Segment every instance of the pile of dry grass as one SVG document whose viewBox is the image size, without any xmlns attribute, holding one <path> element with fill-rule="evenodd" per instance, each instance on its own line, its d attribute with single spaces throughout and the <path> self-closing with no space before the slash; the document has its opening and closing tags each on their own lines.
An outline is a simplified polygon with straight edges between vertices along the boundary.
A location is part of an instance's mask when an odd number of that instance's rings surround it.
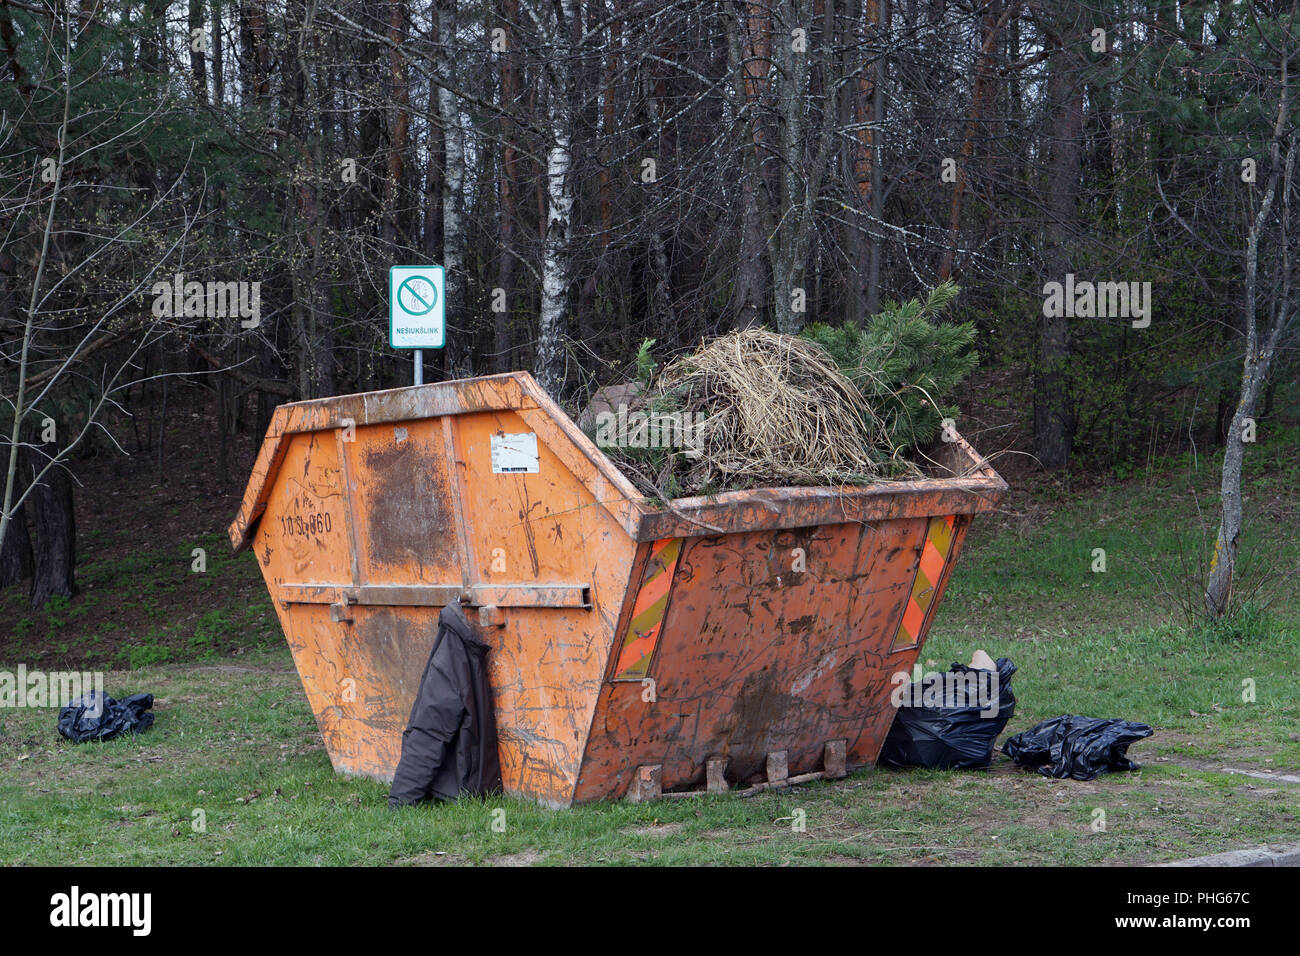
<svg viewBox="0 0 1300 956">
<path fill-rule="evenodd" d="M 759 486 L 843 484 L 920 474 L 913 464 L 905 463 L 890 444 L 884 423 L 851 380 L 841 373 L 831 355 L 817 343 L 801 338 L 754 328 L 722 336 L 668 365 L 636 404 L 663 414 L 668 409 L 694 424 L 685 448 L 666 449 L 658 454 L 622 456 L 624 466 L 665 498 Z"/>
</svg>

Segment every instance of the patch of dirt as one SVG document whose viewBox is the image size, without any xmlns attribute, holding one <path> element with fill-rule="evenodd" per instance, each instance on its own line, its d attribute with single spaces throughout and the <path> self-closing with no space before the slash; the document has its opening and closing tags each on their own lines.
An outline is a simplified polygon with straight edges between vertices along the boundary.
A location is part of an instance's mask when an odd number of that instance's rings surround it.
<svg viewBox="0 0 1300 956">
<path fill-rule="evenodd" d="M 1300 776 L 1300 767 L 1283 763 L 1274 763 L 1276 750 L 1266 747 L 1254 746 L 1216 747 L 1213 757 L 1200 757 L 1177 752 L 1165 752 L 1154 756 L 1148 755 L 1137 757 L 1139 763 L 1170 764 L 1200 771 L 1223 772 L 1230 770 L 1247 770 L 1271 775 Z M 1163 750 L 1168 751 L 1179 745 L 1205 748 L 1205 739 L 1185 732 L 1161 730 L 1158 744 Z"/>
<path fill-rule="evenodd" d="M 487 865 L 502 867 L 516 867 L 533 866 L 541 862 L 544 854 L 534 850 L 527 850 L 513 854 L 509 854 L 492 857 L 486 861 Z"/>
<path fill-rule="evenodd" d="M 620 829 L 620 833 L 636 836 L 647 836 L 662 837 L 681 833 L 684 829 L 684 824 L 679 823 L 654 823 L 648 826 Z"/>
<path fill-rule="evenodd" d="M 1300 770 L 1262 766 L 1258 760 L 1241 759 L 1241 754 L 1230 753 L 1214 759 L 1204 759 L 1181 755 L 1161 758 L 1156 758 L 1160 763 L 1203 772 L 1210 772 L 1234 776 L 1244 780 L 1256 780 L 1279 786 L 1300 786 Z"/>
<path fill-rule="evenodd" d="M 465 865 L 466 861 L 463 856 L 445 851 L 434 851 L 430 850 L 415 856 L 400 858 L 395 861 L 393 865 L 400 866 L 424 867 L 435 866 L 454 866 Z"/>
</svg>

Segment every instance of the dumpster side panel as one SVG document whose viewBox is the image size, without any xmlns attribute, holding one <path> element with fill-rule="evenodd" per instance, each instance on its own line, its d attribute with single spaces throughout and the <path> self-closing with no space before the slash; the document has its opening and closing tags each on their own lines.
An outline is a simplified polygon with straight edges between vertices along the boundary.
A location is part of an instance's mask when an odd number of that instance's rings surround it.
<svg viewBox="0 0 1300 956">
<path fill-rule="evenodd" d="M 346 510 L 343 505 L 341 472 L 335 435 L 331 431 L 294 436 L 284 452 L 284 463 L 277 473 L 269 503 L 261 519 L 256 540 L 256 555 L 268 586 L 274 595 L 277 586 L 290 582 L 306 584 L 349 579 L 351 545 L 348 539 Z"/>
<path fill-rule="evenodd" d="M 636 546 L 616 515 L 600 505 L 586 483 L 591 476 L 573 474 L 569 466 L 583 462 L 570 454 L 567 464 L 546 441 L 557 437 L 537 434 L 519 415 L 504 411 L 457 416 L 454 430 L 472 580 L 490 588 L 520 583 L 586 588 L 589 607 L 503 607 L 504 626 L 484 628 L 484 639 L 494 648 L 489 659 L 496 705 L 503 779 L 506 790 L 552 805 L 570 804 L 625 591 Z M 512 460 L 501 459 L 493 466 L 493 436 L 536 434 L 538 456 L 535 471 L 507 472 Z"/>
<path fill-rule="evenodd" d="M 559 455 L 539 439 L 535 467 L 521 474 L 494 468 L 493 436 L 527 434 L 531 429 L 516 413 L 501 409 L 292 434 L 280 445 L 280 461 L 252 542 L 333 764 L 339 770 L 390 780 L 400 756 L 401 737 L 436 630 L 437 614 L 448 600 L 469 600 L 492 652 L 489 659 L 496 703 L 505 789 L 557 807 L 570 804 L 636 549 L 627 517 L 604 507 L 570 466 L 587 464 L 585 456 Z M 563 430 L 552 430 L 547 438 L 564 441 Z"/>
<path fill-rule="evenodd" d="M 852 523 L 686 539 L 679 559 L 649 675 L 654 682 L 655 700 L 646 702 L 641 683 L 609 680 L 602 690 L 577 801 L 624 793 L 638 765 L 660 764 L 664 790 L 703 784 L 707 759 L 726 756 L 731 785 L 742 784 L 763 771 L 767 754 L 786 750 L 791 774 L 819 771 L 825 743 L 846 739 L 849 766 L 863 766 L 875 761 L 895 713 L 890 701 L 890 676 L 911 669 L 921 645 L 893 648 L 924 555 L 930 518 L 910 518 L 869 524 Z M 958 551 L 953 545 L 929 607 L 936 607 Z M 958 515 L 952 534 L 960 542 L 970 519 Z"/>
</svg>

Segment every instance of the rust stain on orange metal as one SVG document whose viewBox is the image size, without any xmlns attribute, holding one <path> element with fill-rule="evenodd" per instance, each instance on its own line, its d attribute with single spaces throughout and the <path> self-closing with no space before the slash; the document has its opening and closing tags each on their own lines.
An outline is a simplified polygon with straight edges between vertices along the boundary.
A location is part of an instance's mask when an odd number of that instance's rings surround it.
<svg viewBox="0 0 1300 956">
<path fill-rule="evenodd" d="M 276 410 L 230 535 L 233 544 L 256 555 L 333 764 L 340 771 L 390 779 L 399 757 L 401 736 L 443 605 L 456 600 L 476 608 L 490 656 L 505 789 L 555 807 L 626 794 L 640 765 L 660 765 L 664 791 L 703 785 L 709 760 L 725 757 L 731 782 L 742 783 L 762 770 L 767 755 L 785 751 L 790 775 L 819 769 L 827 741 L 846 740 L 848 768 L 874 763 L 892 718 L 889 676 L 914 664 L 973 515 L 994 509 L 1007 486 L 963 440 L 940 444 L 933 453 L 943 477 L 858 487 L 765 489 L 659 503 L 645 499 L 525 372 L 291 404 Z M 504 472 L 492 468 L 494 436 L 535 434 L 536 471 Z M 949 533 L 946 553 L 932 532 L 935 517 Z"/>
</svg>

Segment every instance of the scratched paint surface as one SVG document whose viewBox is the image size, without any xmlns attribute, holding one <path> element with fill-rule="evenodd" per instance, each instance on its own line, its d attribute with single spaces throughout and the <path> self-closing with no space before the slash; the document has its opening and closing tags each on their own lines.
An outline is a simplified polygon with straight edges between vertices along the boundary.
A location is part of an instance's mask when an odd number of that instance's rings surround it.
<svg viewBox="0 0 1300 956">
<path fill-rule="evenodd" d="M 492 434 L 530 432 L 528 424 L 511 412 L 464 415 L 456 419 L 458 452 L 462 462 L 464 502 L 477 579 L 492 584 L 523 580 L 541 583 L 592 582 L 592 609 L 513 609 L 505 629 L 486 629 L 485 639 L 495 648 L 489 660 L 496 695 L 503 776 L 509 789 L 549 802 L 568 803 L 576 783 L 583 749 L 613 638 L 613 629 L 626 589 L 635 545 L 606 509 L 597 506 L 593 494 L 540 439 L 537 474 L 492 474 L 490 444 Z"/>
<path fill-rule="evenodd" d="M 343 503 L 339 461 L 333 432 L 323 432 L 300 436 L 285 453 L 270 502 L 260 524 L 256 552 L 269 585 L 287 582 L 344 581 L 349 579 L 350 547 Z"/>
<path fill-rule="evenodd" d="M 529 600 L 483 609 L 506 790 L 555 806 L 623 794 L 638 764 L 662 763 L 665 789 L 701 783 L 707 758 L 726 754 L 733 783 L 759 771 L 769 752 L 788 750 L 791 774 L 818 769 L 826 740 L 846 739 L 850 767 L 873 763 L 893 715 L 888 705 L 888 675 L 911 667 L 921 646 L 890 651 L 924 555 L 921 547 L 931 516 L 955 514 L 951 550 L 928 606 L 938 605 L 972 514 L 994 509 L 1006 485 L 962 440 L 934 450 L 952 461 L 954 478 L 854 489 L 767 489 L 678 502 L 666 509 L 645 500 L 526 374 L 513 374 L 299 403 L 277 409 L 230 534 L 235 547 L 253 547 L 333 764 L 340 771 L 390 779 L 443 602 L 479 585 L 499 595 L 529 595 L 535 585 L 585 590 L 591 607 L 528 606 Z M 654 700 L 640 680 L 612 681 L 656 541 L 681 541 L 652 657 L 644 661 Z M 530 431 L 538 435 L 537 474 L 493 474 L 490 436 Z M 481 610 L 471 589 L 466 594 L 471 621 Z M 726 533 L 702 533 L 702 521 L 725 526 Z M 795 549 L 802 550 L 806 567 L 795 568 Z"/>
<path fill-rule="evenodd" d="M 407 695 L 406 709 L 415 695 L 406 675 L 415 659 L 415 682 L 421 673 L 432 635 L 423 640 L 408 611 L 402 627 L 371 641 L 358 638 L 356 626 L 332 623 L 326 604 L 286 604 L 277 599 L 275 608 L 335 768 L 370 774 L 390 757 L 392 748 L 381 738 L 394 724 L 394 694 Z M 273 599 L 283 594 L 283 584 L 351 584 L 351 553 L 337 440 L 333 431 L 296 435 L 287 448 L 253 546 Z"/>
<path fill-rule="evenodd" d="M 707 759 L 726 755 L 733 786 L 763 771 L 767 753 L 787 750 L 791 774 L 819 770 L 825 742 L 845 738 L 851 767 L 874 763 L 895 713 L 889 702 L 889 675 L 912 668 L 920 647 L 891 653 L 893 637 L 910 590 L 928 519 L 908 519 L 869 524 L 847 524 L 689 539 L 680 560 L 650 678 L 654 680 L 654 701 L 647 701 L 641 684 L 606 683 L 584 763 L 577 801 L 625 791 L 636 765 L 661 764 L 664 789 L 703 784 Z M 796 549 L 802 549 L 805 571 L 794 571 Z"/>
<path fill-rule="evenodd" d="M 425 608 L 355 608 L 355 622 L 349 626 L 332 622 L 326 605 L 296 604 L 285 627 L 287 640 L 335 770 L 390 780 L 400 756 L 401 738 L 435 634 Z"/>
<path fill-rule="evenodd" d="M 254 543 L 284 631 L 333 764 L 337 770 L 390 780 L 400 756 L 401 737 L 433 639 L 440 607 L 349 607 L 350 621 L 332 621 L 328 603 L 286 603 L 288 584 L 312 584 L 344 590 L 355 585 L 579 584 L 589 589 L 591 608 L 506 608 L 504 626 L 479 628 L 491 649 L 489 665 L 496 703 L 505 789 L 556 806 L 570 803 L 635 549 L 630 536 L 563 462 L 541 444 L 539 474 L 495 474 L 491 472 L 490 435 L 530 430 L 512 411 L 449 415 L 450 435 L 444 434 L 444 417 L 355 428 L 353 440 L 339 443 L 333 430 L 288 436 Z M 345 508 L 338 447 L 344 448 L 352 495 Z M 302 525 L 309 535 L 283 519 L 326 512 L 330 515 Z M 357 542 L 357 572 L 352 571 L 353 534 Z"/>
</svg>

